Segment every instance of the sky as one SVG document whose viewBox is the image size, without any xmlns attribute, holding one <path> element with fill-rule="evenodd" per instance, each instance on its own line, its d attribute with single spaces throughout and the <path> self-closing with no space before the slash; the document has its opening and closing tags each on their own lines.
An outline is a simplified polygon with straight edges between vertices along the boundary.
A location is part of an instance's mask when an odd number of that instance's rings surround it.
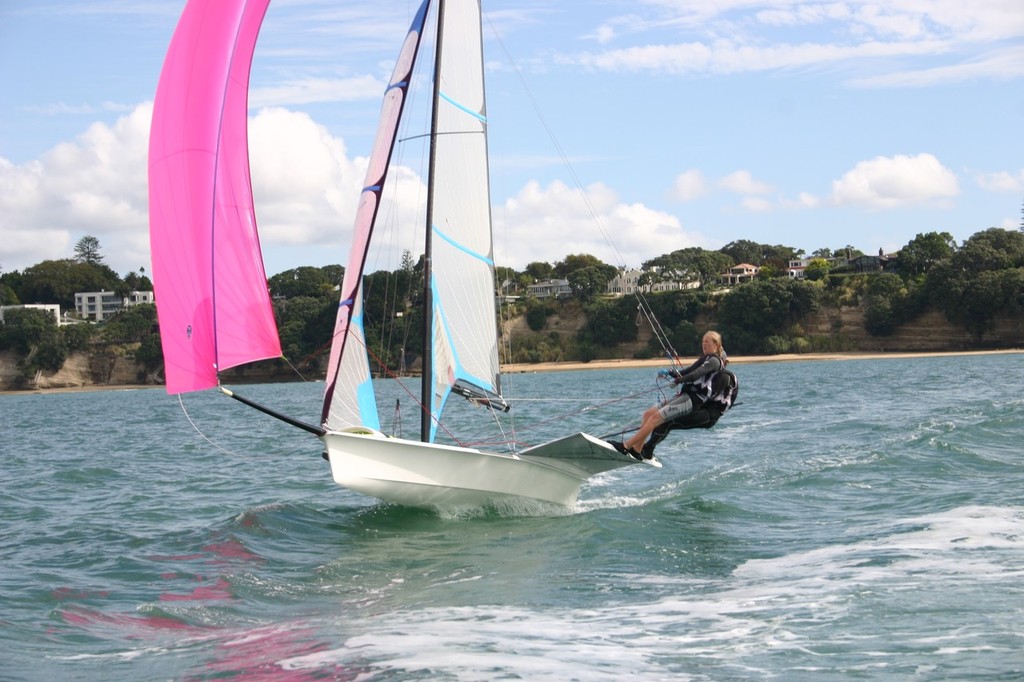
<svg viewBox="0 0 1024 682">
<path fill-rule="evenodd" d="M 555 263 L 570 254 L 590 253 L 613 265 L 631 267 L 686 246 L 716 249 L 740 239 L 812 251 L 853 246 L 869 254 L 895 251 L 921 233 L 948 231 L 959 243 L 987 227 L 1020 228 L 1024 203 L 1024 4 L 1019 0 L 483 0 L 496 263 L 519 269 L 534 261 Z M 121 274 L 150 268 L 146 180 L 148 133 L 156 82 L 184 0 L 0 0 L 0 272 L 22 270 L 43 260 L 73 257 L 76 242 L 87 234 L 98 238 L 105 263 Z M 250 150 L 256 208 L 268 276 L 302 265 L 346 263 L 347 245 L 383 91 L 416 4 L 413 0 L 272 0 L 257 43 L 250 92 Z"/>
</svg>

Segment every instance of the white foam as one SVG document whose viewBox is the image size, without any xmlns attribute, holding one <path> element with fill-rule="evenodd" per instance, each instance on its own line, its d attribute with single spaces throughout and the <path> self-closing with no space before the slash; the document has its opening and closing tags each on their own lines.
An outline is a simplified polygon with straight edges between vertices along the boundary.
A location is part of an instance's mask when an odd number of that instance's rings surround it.
<svg viewBox="0 0 1024 682">
<path fill-rule="evenodd" d="M 362 680 L 404 673 L 433 674 L 447 679 L 470 680 L 519 677 L 534 680 L 619 680 L 637 675 L 649 679 L 683 679 L 702 667 L 757 677 L 779 669 L 767 659 L 782 654 L 802 671 L 834 670 L 834 658 L 846 656 L 847 671 L 875 672 L 906 665 L 907 646 L 917 650 L 921 657 L 969 652 L 1009 651 L 982 627 L 964 628 L 954 608 L 932 636 L 921 632 L 916 603 L 941 582 L 941 596 L 963 587 L 968 598 L 982 581 L 1012 582 L 1024 576 L 1018 552 L 1024 549 L 1024 509 L 996 507 L 964 507 L 944 513 L 895 520 L 869 530 L 876 536 L 768 559 L 749 560 L 721 580 L 661 575 L 618 576 L 624 585 L 644 586 L 643 593 L 671 594 L 653 601 L 613 600 L 592 608 L 478 606 L 425 608 L 392 612 L 358 622 L 339 621 L 336 627 L 360 634 L 348 637 L 340 647 L 279 661 L 279 665 L 292 671 L 341 665 L 366 671 Z M 902 617 L 919 633 L 913 642 L 903 638 L 895 649 L 886 629 L 853 630 L 840 625 L 863 622 L 863 612 L 887 603 L 889 598 L 903 599 L 905 606 L 886 627 L 898 627 Z"/>
</svg>

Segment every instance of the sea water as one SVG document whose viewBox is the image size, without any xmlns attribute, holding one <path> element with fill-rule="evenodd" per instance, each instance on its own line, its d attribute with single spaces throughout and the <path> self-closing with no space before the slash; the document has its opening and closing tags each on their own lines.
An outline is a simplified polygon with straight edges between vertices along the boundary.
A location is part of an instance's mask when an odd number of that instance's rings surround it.
<svg viewBox="0 0 1024 682">
<path fill-rule="evenodd" d="M 640 464 L 600 476 L 584 486 L 577 507 L 563 512 L 470 510 L 442 514 L 385 505 L 334 486 L 316 439 L 211 391 L 178 399 L 157 389 L 1 396 L 0 482 L 0 679 L 11 680 L 575 680 L 818 680 L 827 679 L 1014 680 L 1024 678 L 1024 354 L 957 357 L 737 364 L 741 401 L 713 430 L 675 431 L 658 449 L 662 470 Z M 631 423 L 659 395 L 653 370 L 595 370 L 510 376 L 517 421 L 511 436 L 525 445 L 581 428 L 599 435 Z M 317 421 L 322 383 L 239 386 L 239 392 L 297 417 Z"/>
</svg>

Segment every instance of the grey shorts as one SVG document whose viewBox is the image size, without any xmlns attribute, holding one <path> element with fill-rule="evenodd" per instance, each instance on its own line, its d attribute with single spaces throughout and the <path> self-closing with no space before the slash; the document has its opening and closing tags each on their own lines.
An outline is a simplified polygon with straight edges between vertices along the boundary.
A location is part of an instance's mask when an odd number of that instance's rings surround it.
<svg viewBox="0 0 1024 682">
<path fill-rule="evenodd" d="M 658 409 L 658 412 L 662 417 L 665 422 L 670 421 L 683 415 L 690 413 L 694 407 L 691 397 L 688 393 L 684 392 L 664 402 Z"/>
</svg>

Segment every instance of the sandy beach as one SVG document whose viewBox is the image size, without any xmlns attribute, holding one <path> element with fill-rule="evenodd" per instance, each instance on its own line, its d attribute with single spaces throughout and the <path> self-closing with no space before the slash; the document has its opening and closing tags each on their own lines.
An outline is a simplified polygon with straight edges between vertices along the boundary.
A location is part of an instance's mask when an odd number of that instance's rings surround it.
<svg viewBox="0 0 1024 682">
<path fill-rule="evenodd" d="M 1004 354 L 1017 354 L 1024 353 L 1024 349 L 1006 349 L 1002 350 L 968 351 L 956 352 L 870 353 L 864 352 L 788 354 L 765 356 L 729 356 L 730 364 L 809 361 L 816 360 L 838 361 L 845 360 L 870 360 L 923 357 L 943 357 L 969 355 Z M 602 369 L 662 368 L 668 363 L 664 358 L 642 360 L 629 359 L 619 360 L 604 360 L 588 362 L 566 362 L 504 365 L 501 370 L 506 373 L 518 373 Z M 679 361 L 687 364 L 697 357 L 680 357 Z"/>
<path fill-rule="evenodd" d="M 783 354 L 767 356 L 729 356 L 730 364 L 781 362 L 866 360 L 880 360 L 902 358 L 1005 354 L 1024 354 L 1024 349 L 991 350 L 951 352 L 875 353 L 860 353 L 856 352 L 836 353 Z M 650 368 L 655 370 L 666 366 L 667 361 L 662 358 L 641 360 L 633 359 L 611 360 L 597 360 L 589 362 L 558 362 L 502 365 L 502 371 L 507 374 L 539 372 L 592 370 Z M 9 395 L 80 392 L 107 390 L 135 390 L 161 388 L 163 386 L 134 384 L 86 385 L 82 386 L 16 390 L 0 390 L 0 396 Z M 688 364 L 696 357 L 681 357 L 680 362 Z"/>
</svg>

